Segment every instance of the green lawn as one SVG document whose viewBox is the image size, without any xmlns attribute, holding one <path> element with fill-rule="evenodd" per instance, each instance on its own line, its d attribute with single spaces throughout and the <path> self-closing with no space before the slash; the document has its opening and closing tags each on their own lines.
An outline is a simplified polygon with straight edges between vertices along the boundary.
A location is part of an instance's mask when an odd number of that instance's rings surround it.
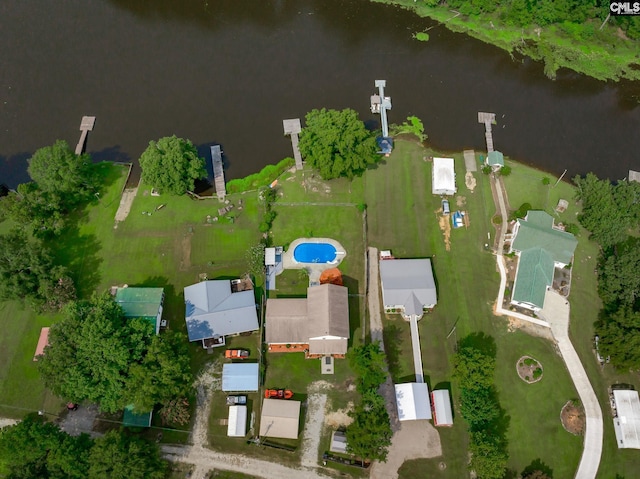
<svg viewBox="0 0 640 479">
<path fill-rule="evenodd" d="M 484 246 L 488 232 L 493 239 L 494 231 L 489 221 L 495 210 L 487 177 L 476 172 L 477 185 L 473 193 L 464 186 L 464 163 L 461 155 L 455 155 L 458 196 L 449 199 L 452 210 L 461 209 L 469 213 L 470 227 L 451 230 L 451 251 L 446 250 L 436 213 L 440 206 L 440 198 L 431 194 L 431 157 L 435 153 L 412 143 L 398 141 L 394 152 L 385 164 L 367 173 L 365 180 L 365 194 L 369 217 L 369 241 L 371 245 L 391 250 L 396 257 L 431 257 L 438 290 L 438 303 L 433 312 L 422 319 L 419 326 L 425 376 L 430 388 L 446 388 L 451 390 L 457 404 L 458 388 L 452 377 L 452 359 L 456 341 L 475 331 L 494 338 L 497 348 L 496 384 L 501 404 L 510 418 L 507 433 L 509 444 L 509 469 L 520 472 L 537 457 L 554 469 L 554 478 L 572 477 L 581 453 L 581 440 L 564 431 L 558 419 L 563 402 L 576 396 L 566 369 L 548 341 L 519 332 L 508 332 L 506 320 L 492 315 L 492 306 L 498 291 L 499 277 L 496 271 L 495 258 Z M 434 477 L 457 478 L 467 476 L 467 427 L 455 408 L 455 427 L 448 429 L 439 429 L 443 450 L 443 457 L 427 460 L 408 461 L 401 469 L 401 477 L 424 477 L 430 470 Z M 385 344 L 394 380 L 400 382 L 413 381 L 414 375 L 409 327 L 398 315 L 390 315 L 384 322 Z M 524 354 L 530 354 L 543 362 L 546 377 L 538 383 L 527 386 L 516 374 L 516 360 Z M 538 431 L 551 440 L 542 442 L 530 431 Z M 448 466 L 441 471 L 438 466 L 441 461 Z M 513 177 L 518 178 L 515 166 Z"/>
<path fill-rule="evenodd" d="M 601 406 L 604 419 L 604 433 L 603 452 L 598 477 L 604 479 L 615 479 L 617 474 L 627 478 L 634 477 L 640 469 L 640 457 L 637 453 L 617 448 L 611 417 L 608 388 L 616 383 L 629 384 L 640 390 L 640 379 L 637 374 L 623 371 L 617 371 L 610 365 L 602 367 L 598 364 L 594 351 L 594 323 L 597 319 L 602 305 L 597 293 L 597 277 L 595 273 L 599 251 L 598 245 L 588 239 L 588 232 L 581 227 L 573 266 L 571 291 L 570 295 L 571 311 L 570 333 L 573 344 L 586 370 Z M 574 198 L 574 188 L 570 183 L 562 182 L 548 192 L 549 187 L 542 185 L 541 179 L 546 176 L 552 179 L 550 186 L 554 185 L 556 180 L 552 176 L 522 165 L 513 164 L 513 174 L 504 180 L 509 193 L 509 199 L 512 207 L 517 208 L 522 202 L 527 201 L 535 208 L 543 208 L 558 220 L 577 224 L 576 215 L 578 211 Z M 552 211 L 560 197 L 569 200 L 569 209 L 560 215 Z"/>
</svg>

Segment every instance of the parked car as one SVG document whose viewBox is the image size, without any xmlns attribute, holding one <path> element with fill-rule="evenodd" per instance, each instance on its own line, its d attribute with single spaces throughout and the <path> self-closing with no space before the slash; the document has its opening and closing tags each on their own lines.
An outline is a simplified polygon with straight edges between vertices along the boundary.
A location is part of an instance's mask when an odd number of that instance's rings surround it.
<svg viewBox="0 0 640 479">
<path fill-rule="evenodd" d="M 449 203 L 447 199 L 443 199 L 442 202 L 442 208 L 443 214 L 447 215 L 450 214 L 450 210 Z"/>
<path fill-rule="evenodd" d="M 225 358 L 230 359 L 245 359 L 249 357 L 249 351 L 241 349 L 231 349 L 225 351 Z"/>
<path fill-rule="evenodd" d="M 226 400 L 226 404 L 229 406 L 234 405 L 245 405 L 247 402 L 247 396 L 243 395 L 236 395 L 232 396 L 227 396 Z"/>
</svg>

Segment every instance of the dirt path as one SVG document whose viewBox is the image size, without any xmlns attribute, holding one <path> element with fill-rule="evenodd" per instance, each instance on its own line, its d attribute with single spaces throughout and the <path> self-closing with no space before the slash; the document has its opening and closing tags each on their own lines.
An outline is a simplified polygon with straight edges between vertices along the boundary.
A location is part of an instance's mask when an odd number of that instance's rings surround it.
<svg viewBox="0 0 640 479">
<path fill-rule="evenodd" d="M 438 210 L 438 223 L 440 228 L 443 233 L 444 238 L 444 242 L 446 251 L 450 251 L 450 242 L 451 226 L 450 219 L 449 215 L 439 215 L 440 210 Z"/>
<path fill-rule="evenodd" d="M 194 465 L 195 469 L 190 478 L 206 478 L 206 474 L 211 470 L 216 469 L 225 470 L 248 474 L 257 477 L 267 479 L 327 479 L 327 476 L 321 475 L 312 469 L 288 467 L 283 465 L 234 454 L 221 453 L 197 446 L 166 446 L 161 447 L 163 454 L 166 459 Z"/>
<path fill-rule="evenodd" d="M 326 410 L 327 398 L 327 394 L 313 393 L 307 397 L 307 413 L 302 444 L 302 451 L 301 462 L 302 466 L 312 468 L 318 466 L 318 459 L 320 440 Z"/>
<path fill-rule="evenodd" d="M 122 194 L 121 200 L 117 211 L 115 217 L 115 222 L 114 229 L 118 227 L 118 223 L 119 223 L 125 220 L 129 214 L 134 200 L 137 194 L 138 187 L 133 188 L 129 188 L 124 190 Z"/>
</svg>

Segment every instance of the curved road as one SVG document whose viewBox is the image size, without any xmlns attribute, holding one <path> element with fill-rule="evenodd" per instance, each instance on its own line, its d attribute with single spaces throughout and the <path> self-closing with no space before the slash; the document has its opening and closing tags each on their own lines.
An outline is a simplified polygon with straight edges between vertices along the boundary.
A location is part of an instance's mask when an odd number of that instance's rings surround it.
<svg viewBox="0 0 640 479">
<path fill-rule="evenodd" d="M 497 262 L 501 277 L 500 288 L 496 308 L 497 313 L 512 316 L 544 326 L 550 327 L 559 349 L 585 410 L 586 422 L 583 453 L 574 479 L 596 479 L 602 452 L 603 436 L 603 420 L 601 408 L 585 370 L 570 340 L 568 332 L 570 313 L 570 305 L 566 299 L 553 291 L 547 291 L 545 298 L 545 308 L 538 313 L 547 321 L 542 321 L 519 314 L 515 314 L 502 308 L 506 275 L 502 254 L 504 242 L 504 233 L 507 228 L 501 228 L 497 256 Z M 508 221 L 501 179 L 493 177 L 492 184 L 503 221 L 504 226 Z"/>
</svg>

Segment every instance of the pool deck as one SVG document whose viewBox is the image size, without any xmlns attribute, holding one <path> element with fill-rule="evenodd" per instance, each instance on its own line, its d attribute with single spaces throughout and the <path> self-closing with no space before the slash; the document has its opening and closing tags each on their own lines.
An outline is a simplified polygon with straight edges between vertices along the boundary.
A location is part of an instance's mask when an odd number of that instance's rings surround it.
<svg viewBox="0 0 640 479">
<path fill-rule="evenodd" d="M 284 269 L 305 269 L 309 275 L 309 282 L 310 286 L 319 284 L 319 280 L 322 272 L 328 269 L 337 267 L 346 256 L 346 251 L 342 245 L 337 241 L 330 238 L 298 238 L 291 243 L 287 251 L 282 254 L 283 265 Z M 299 262 L 294 259 L 293 253 L 296 247 L 303 243 L 324 243 L 331 244 L 335 248 L 337 253 L 336 260 L 330 263 L 305 263 Z"/>
</svg>

